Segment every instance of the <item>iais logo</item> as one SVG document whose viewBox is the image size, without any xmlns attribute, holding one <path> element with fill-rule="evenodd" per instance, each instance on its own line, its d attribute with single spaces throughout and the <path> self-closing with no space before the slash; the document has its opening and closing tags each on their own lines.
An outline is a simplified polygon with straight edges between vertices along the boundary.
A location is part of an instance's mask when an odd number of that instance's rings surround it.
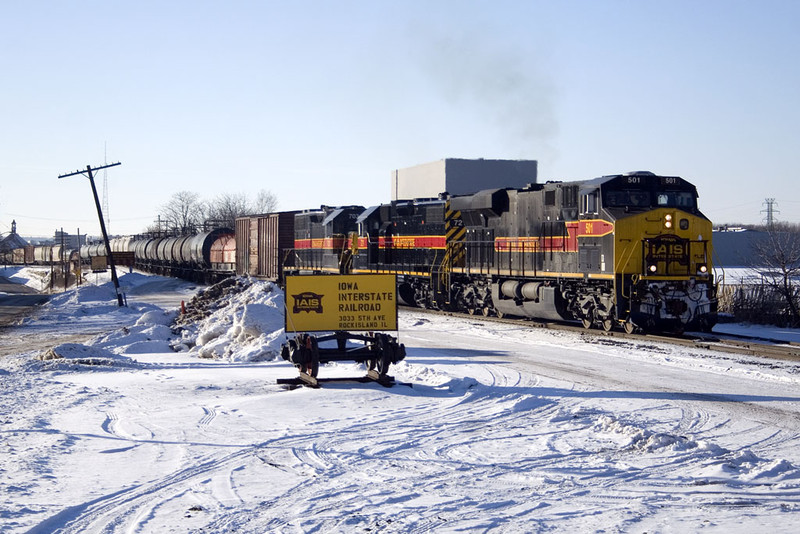
<svg viewBox="0 0 800 534">
<path fill-rule="evenodd" d="M 322 300 L 323 296 L 312 292 L 304 292 L 297 295 L 292 295 L 294 300 L 293 313 L 297 314 L 303 311 L 310 313 L 312 311 L 319 314 L 323 313 Z"/>
</svg>

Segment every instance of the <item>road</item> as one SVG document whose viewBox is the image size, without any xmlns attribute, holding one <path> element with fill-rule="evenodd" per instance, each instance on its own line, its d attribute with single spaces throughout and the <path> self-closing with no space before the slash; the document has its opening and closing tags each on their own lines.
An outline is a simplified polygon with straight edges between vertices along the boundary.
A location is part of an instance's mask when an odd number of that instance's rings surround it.
<svg viewBox="0 0 800 534">
<path fill-rule="evenodd" d="M 680 432 L 691 426 L 692 431 L 734 448 L 741 445 L 741 433 L 748 434 L 747 444 L 755 450 L 773 449 L 771 453 L 784 455 L 800 462 L 800 394 L 796 377 L 800 372 L 800 365 L 794 362 L 783 362 L 655 343 L 616 341 L 603 336 L 582 335 L 483 323 L 452 317 L 445 338 L 440 330 L 422 324 L 400 337 L 407 347 L 424 347 L 442 356 L 457 353 L 466 360 L 487 363 L 486 369 L 509 368 L 523 376 L 537 376 L 552 393 L 563 398 L 594 399 L 609 409 L 634 403 L 643 406 L 675 409 L 681 413 Z M 425 315 L 418 315 L 419 324 L 427 322 Z"/>
<path fill-rule="evenodd" d="M 800 365 L 645 341 L 616 340 L 594 335 L 402 311 L 399 335 L 409 355 L 391 371 L 405 386 L 331 384 L 319 389 L 283 389 L 274 382 L 292 371 L 286 362 L 208 360 L 191 353 L 129 351 L 127 337 L 158 332 L 145 324 L 103 338 L 104 347 L 119 355 L 114 365 L 73 365 L 63 362 L 30 363 L 18 358 L 0 369 L 0 403 L 8 406 L 0 423 L 4 452 L 0 457 L 0 521 L 9 533 L 132 532 L 434 531 L 585 532 L 794 532 L 800 499 Z M 102 314 L 81 313 L 84 303 L 64 302 L 21 329 L 32 331 L 26 347 L 87 329 L 78 325 L 108 315 L 105 333 L 116 315 L 113 304 L 96 303 Z M 155 291 L 174 303 L 186 296 L 139 285 L 131 296 L 149 299 Z M 324 376 L 354 376 L 354 366 L 337 364 L 323 368 Z M 267 333 L 281 327 L 281 318 L 273 315 Z M 239 308 L 230 306 L 229 317 L 238 316 Z M 232 324 L 218 317 L 213 324 Z"/>
<path fill-rule="evenodd" d="M 6 277 L 0 276 L 0 326 L 5 326 L 15 323 L 20 317 L 29 313 L 34 307 L 43 303 L 49 298 L 48 295 L 41 294 L 28 286 L 16 283 Z"/>
</svg>

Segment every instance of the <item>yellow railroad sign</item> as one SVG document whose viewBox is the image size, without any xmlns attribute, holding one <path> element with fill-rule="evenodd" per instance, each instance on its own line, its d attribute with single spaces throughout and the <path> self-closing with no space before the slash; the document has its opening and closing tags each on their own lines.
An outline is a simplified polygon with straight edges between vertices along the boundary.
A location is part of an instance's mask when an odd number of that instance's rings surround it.
<svg viewBox="0 0 800 534">
<path fill-rule="evenodd" d="M 352 331 L 397 331 L 396 275 L 388 274 L 364 274 L 362 275 L 299 275 L 286 277 L 285 294 L 285 327 L 287 332 Z"/>
</svg>

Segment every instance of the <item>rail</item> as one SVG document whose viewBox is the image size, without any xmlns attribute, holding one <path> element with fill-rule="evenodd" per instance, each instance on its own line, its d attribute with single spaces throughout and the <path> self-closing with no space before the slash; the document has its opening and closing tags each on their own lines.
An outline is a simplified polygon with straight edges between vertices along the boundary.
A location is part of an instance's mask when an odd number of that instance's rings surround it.
<svg viewBox="0 0 800 534">
<path fill-rule="evenodd" d="M 621 345 L 633 341 L 651 343 L 655 341 L 665 343 L 734 354 L 738 354 L 771 359 L 800 362 L 800 344 L 757 336 L 747 336 L 728 334 L 696 334 L 692 333 L 674 336 L 642 333 L 629 334 L 623 331 L 586 330 L 582 326 L 566 322 L 544 321 L 505 317 L 472 316 L 453 312 L 419 308 L 403 307 L 407 311 L 413 313 L 436 314 L 454 317 L 462 317 L 471 322 L 480 321 L 502 323 L 569 332 L 598 339 L 608 339 L 607 343 L 616 343 Z"/>
</svg>

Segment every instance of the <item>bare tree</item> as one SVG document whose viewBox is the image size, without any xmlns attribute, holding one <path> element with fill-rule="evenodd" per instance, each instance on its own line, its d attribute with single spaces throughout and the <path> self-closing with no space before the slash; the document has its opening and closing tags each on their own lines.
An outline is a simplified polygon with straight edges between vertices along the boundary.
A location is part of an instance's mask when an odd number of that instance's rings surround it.
<svg viewBox="0 0 800 534">
<path fill-rule="evenodd" d="M 217 224 L 233 228 L 235 224 L 235 219 L 245 215 L 267 213 L 274 211 L 277 206 L 277 198 L 271 192 L 262 189 L 255 198 L 251 199 L 244 193 L 224 193 L 218 196 L 208 204 L 207 218 Z"/>
<path fill-rule="evenodd" d="M 179 233 L 192 233 L 203 227 L 223 227 L 234 228 L 236 218 L 244 215 L 268 213 L 275 211 L 278 202 L 276 196 L 269 191 L 262 189 L 255 197 L 251 198 L 245 193 L 222 193 L 209 202 L 202 201 L 197 193 L 183 191 L 173 194 L 169 201 L 161 207 L 161 225 L 148 227 L 148 231 L 155 233 L 167 230 Z"/>
<path fill-rule="evenodd" d="M 277 208 L 278 202 L 277 197 L 271 192 L 262 188 L 259 192 L 254 201 L 252 213 L 257 214 L 269 213 L 274 212 Z"/>
<path fill-rule="evenodd" d="M 181 191 L 172 195 L 170 199 L 161 209 L 161 216 L 165 223 L 167 228 L 182 233 L 189 233 L 194 232 L 197 227 L 201 225 L 205 217 L 206 206 L 197 193 L 186 191 Z"/>
<path fill-rule="evenodd" d="M 767 232 L 768 238 L 762 242 L 753 245 L 756 260 L 759 266 L 757 269 L 766 285 L 779 295 L 784 304 L 788 321 L 793 326 L 800 326 L 800 303 L 798 303 L 798 283 L 800 283 L 800 231 L 795 227 L 787 225 L 781 226 L 776 225 L 774 230 Z"/>
<path fill-rule="evenodd" d="M 215 225 L 224 226 L 230 228 L 234 228 L 236 218 L 249 213 L 251 209 L 247 197 L 244 193 L 224 193 L 219 195 L 213 200 L 209 202 L 208 206 L 207 219 L 214 222 Z"/>
</svg>

